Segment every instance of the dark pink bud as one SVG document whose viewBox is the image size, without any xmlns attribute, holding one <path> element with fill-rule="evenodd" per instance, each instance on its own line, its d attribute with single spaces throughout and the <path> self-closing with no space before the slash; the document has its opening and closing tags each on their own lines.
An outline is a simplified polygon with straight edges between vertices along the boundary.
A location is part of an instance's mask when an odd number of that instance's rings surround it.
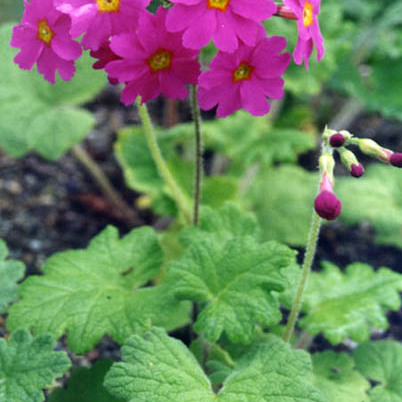
<svg viewBox="0 0 402 402">
<path fill-rule="evenodd" d="M 339 148 L 339 147 L 343 146 L 346 140 L 344 136 L 340 133 L 336 133 L 332 135 L 331 136 L 329 140 L 330 145 L 335 148 Z"/>
<path fill-rule="evenodd" d="M 401 168 L 402 166 L 402 153 L 393 153 L 390 157 L 389 162 L 390 160 L 390 164 L 396 167 Z"/>
<path fill-rule="evenodd" d="M 317 213 L 321 218 L 328 220 L 335 220 L 339 215 L 341 211 L 341 203 L 337 197 L 331 192 L 327 191 L 323 191 L 318 194 L 315 200 L 314 206 Z"/>
<path fill-rule="evenodd" d="M 357 178 L 361 177 L 364 173 L 364 168 L 361 164 L 355 165 L 357 164 L 352 164 L 351 166 L 351 170 L 350 172 L 352 176 Z"/>
</svg>

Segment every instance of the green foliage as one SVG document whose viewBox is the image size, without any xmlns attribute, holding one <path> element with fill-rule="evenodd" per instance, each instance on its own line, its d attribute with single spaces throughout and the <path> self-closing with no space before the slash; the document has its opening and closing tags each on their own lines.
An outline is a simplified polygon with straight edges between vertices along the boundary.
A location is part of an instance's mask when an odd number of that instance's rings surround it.
<svg viewBox="0 0 402 402">
<path fill-rule="evenodd" d="M 208 207 L 202 208 L 200 216 L 200 222 L 198 227 L 186 227 L 180 234 L 180 239 L 183 244 L 187 246 L 194 243 L 198 243 L 204 240 L 209 240 L 217 244 L 225 245 L 227 241 L 233 238 L 238 237 L 250 236 L 257 240 L 260 238 L 260 230 L 258 224 L 254 215 L 243 210 L 233 203 L 228 203 L 216 210 Z"/>
<path fill-rule="evenodd" d="M 17 296 L 17 282 L 23 278 L 25 269 L 24 264 L 18 261 L 14 260 L 6 260 L 7 255 L 8 251 L 7 247 L 4 241 L 0 240 L 0 314 L 4 313 L 7 309 L 10 302 L 14 301 Z"/>
<path fill-rule="evenodd" d="M 352 358 L 347 353 L 336 353 L 332 351 L 325 351 L 327 352 L 317 353 L 312 356 L 314 371 L 314 384 L 323 394 L 327 398 L 328 402 L 368 402 L 369 398 L 366 392 L 370 387 L 369 382 L 354 368 L 355 364 Z"/>
<path fill-rule="evenodd" d="M 384 309 L 398 310 L 402 303 L 398 291 L 402 290 L 402 275 L 391 271 L 387 268 L 381 268 L 376 272 L 368 265 L 361 263 L 355 263 L 347 266 L 344 274 L 333 264 L 326 262 L 323 266 L 323 271 L 319 273 L 313 272 L 310 277 L 309 284 L 304 297 L 303 311 L 307 314 L 300 321 L 300 326 L 306 329 L 309 333 L 314 335 L 320 332 L 333 344 L 338 344 L 348 337 L 357 342 L 362 342 L 368 340 L 371 327 L 383 329 L 388 327 Z"/>
<path fill-rule="evenodd" d="M 207 146 L 223 154 L 231 159 L 231 168 L 244 174 L 244 169 L 255 163 L 270 166 L 277 162 L 295 163 L 299 154 L 315 148 L 315 141 L 311 134 L 291 128 L 279 128 L 271 127 L 271 123 L 266 116 L 260 117 L 255 117 L 244 111 L 240 111 L 227 118 L 205 122 L 203 128 L 206 133 L 206 142 Z"/>
<path fill-rule="evenodd" d="M 115 145 L 116 154 L 122 167 L 127 185 L 134 190 L 148 195 L 151 200 L 151 207 L 158 213 L 162 215 L 173 216 L 178 212 L 168 188 L 159 174 L 151 155 L 141 127 L 133 126 L 121 130 L 118 134 L 118 140 Z M 187 142 L 193 133 L 185 131 L 172 131 L 156 129 L 159 145 L 169 167 L 170 171 L 174 173 L 176 181 L 186 196 L 188 204 L 192 203 L 191 199 L 193 190 L 193 162 L 179 155 L 177 151 L 177 146 Z M 203 184 L 203 204 L 216 208 L 222 205 L 226 201 L 236 199 L 238 191 L 238 182 L 233 176 L 215 176 L 205 177 Z"/>
<path fill-rule="evenodd" d="M 7 152 L 16 158 L 34 150 L 46 159 L 55 160 L 60 157 L 74 145 L 80 142 L 93 127 L 95 122 L 93 115 L 77 106 L 89 101 L 101 90 L 105 83 L 104 77 L 92 69 L 89 55 L 85 55 L 76 63 L 77 69 L 75 76 L 70 82 L 64 82 L 59 79 L 55 85 L 48 83 L 35 71 L 21 71 L 12 60 L 17 51 L 8 45 L 11 37 L 11 25 L 0 26 L 0 116 L 0 145 Z"/>
<path fill-rule="evenodd" d="M 67 388 L 56 388 L 51 394 L 48 400 L 50 402 L 121 402 L 122 400 L 113 396 L 107 392 L 103 385 L 103 381 L 106 374 L 112 365 L 112 361 L 107 359 L 103 359 L 96 362 L 90 369 L 82 367 L 79 367 L 73 370 L 68 382 Z"/>
<path fill-rule="evenodd" d="M 364 179 L 358 181 L 348 178 L 340 178 L 337 182 L 336 186 L 339 197 L 342 201 L 343 207 L 340 218 L 350 224 L 357 224 L 363 220 L 368 220 L 373 226 L 375 230 L 375 239 L 377 243 L 397 246 L 402 248 L 402 184 L 400 172 L 396 169 L 389 166 L 382 166 L 378 164 L 373 164 L 368 167 L 365 174 Z"/>
<path fill-rule="evenodd" d="M 354 351 L 353 356 L 356 362 L 357 369 L 365 376 L 375 384 L 369 393 L 371 402 L 398 402 L 402 401 L 402 345 L 394 341 L 378 341 L 371 342 L 361 345 Z"/>
<path fill-rule="evenodd" d="M 268 325 L 278 322 L 281 317 L 278 304 L 275 298 L 271 295 L 271 291 L 284 289 L 287 283 L 280 270 L 286 267 L 294 261 L 294 252 L 288 248 L 275 242 L 269 242 L 261 245 L 250 237 L 239 237 L 227 241 L 224 245 L 217 244 L 210 240 L 206 240 L 195 243 L 187 250 L 179 260 L 169 265 L 168 270 L 168 275 L 174 283 L 174 293 L 178 299 L 197 301 L 203 308 L 198 316 L 194 327 L 196 331 L 202 332 L 206 339 L 212 342 L 217 341 L 224 331 L 233 342 L 252 342 L 256 322 Z"/>
<path fill-rule="evenodd" d="M 257 219 L 261 226 L 263 240 L 269 240 L 273 239 L 297 246 L 304 246 L 306 242 L 313 211 L 313 204 L 318 182 L 318 176 L 314 173 L 310 173 L 296 166 L 284 166 L 274 169 L 261 171 L 255 180 L 245 194 L 245 205 L 256 214 Z"/>
<path fill-rule="evenodd" d="M 210 402 L 214 401 L 231 402 L 237 401 L 250 402 L 324 402 L 325 400 L 309 380 L 312 368 L 310 358 L 306 352 L 293 350 L 281 341 L 272 339 L 270 343 L 262 345 L 253 353 L 245 357 L 223 384 L 221 391 L 217 395 L 213 393 L 210 382 L 192 354 L 180 341 L 169 337 L 160 329 L 154 328 L 143 337 L 135 336 L 129 338 L 123 349 L 123 362 L 115 363 L 106 377 L 105 385 L 110 392 L 129 401 L 178 402 Z"/>
<path fill-rule="evenodd" d="M 10 402 L 40 402 L 46 400 L 42 389 L 52 386 L 54 379 L 60 376 L 66 372 L 70 366 L 70 362 L 65 352 L 54 352 L 53 350 L 55 343 L 49 335 L 42 335 L 34 339 L 30 335 L 26 330 L 19 330 L 14 332 L 8 342 L 4 339 L 0 338 L 0 400 Z"/>
<path fill-rule="evenodd" d="M 86 250 L 69 251 L 56 254 L 47 260 L 43 268 L 44 276 L 31 276 L 19 287 L 22 301 L 12 306 L 7 322 L 9 328 L 13 329 L 23 326 L 27 326 L 39 334 L 50 333 L 57 338 L 67 331 L 67 338 L 70 349 L 77 353 L 88 351 L 106 334 L 112 336 L 116 341 L 121 342 L 132 333 L 141 332 L 149 327 L 152 322 L 169 322 L 169 314 L 175 314 L 178 306 L 170 292 L 163 286 L 139 288 L 158 274 L 163 260 L 162 252 L 155 233 L 151 228 L 145 227 L 134 230 L 119 240 L 117 229 L 109 227 L 93 239 Z"/>
<path fill-rule="evenodd" d="M 170 402 L 211 402 L 215 400 L 209 381 L 194 357 L 184 344 L 174 338 L 168 337 L 164 331 L 158 328 L 154 328 L 145 334 L 144 338 L 137 336 L 133 336 L 128 339 L 122 349 L 122 362 L 114 364 L 106 376 L 105 385 L 109 392 L 116 396 L 125 400 L 135 401 Z"/>
</svg>

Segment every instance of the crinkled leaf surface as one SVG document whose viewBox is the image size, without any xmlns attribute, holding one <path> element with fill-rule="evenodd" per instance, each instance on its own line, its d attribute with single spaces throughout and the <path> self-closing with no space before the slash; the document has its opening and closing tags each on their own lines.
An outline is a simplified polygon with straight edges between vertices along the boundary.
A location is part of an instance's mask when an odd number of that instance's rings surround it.
<svg viewBox="0 0 402 402">
<path fill-rule="evenodd" d="M 0 116 L 0 146 L 7 152 L 15 157 L 19 157 L 33 150 L 49 160 L 56 160 L 75 144 L 79 143 L 94 126 L 95 120 L 91 113 L 76 106 L 91 100 L 103 87 L 106 83 L 101 73 L 94 71 L 91 67 L 91 61 L 89 55 L 84 55 L 76 63 L 77 70 L 73 79 L 69 82 L 63 82 L 59 78 L 54 86 L 48 83 L 35 71 L 21 71 L 13 61 L 14 56 L 18 50 L 10 47 L 9 43 L 11 38 L 12 26 L 8 24 L 0 27 Z"/>
<path fill-rule="evenodd" d="M 80 353 L 91 349 L 106 334 L 112 336 L 116 341 L 120 342 L 133 333 L 147 329 L 154 318 L 158 323 L 158 316 L 165 315 L 166 319 L 171 311 L 178 307 L 172 295 L 161 286 L 136 289 L 145 284 L 158 274 L 163 260 L 162 252 L 155 232 L 149 227 L 135 229 L 120 240 L 116 228 L 109 227 L 93 239 L 86 250 L 69 251 L 56 254 L 47 260 L 43 268 L 44 276 L 30 276 L 20 287 L 22 301 L 14 305 L 7 320 L 8 327 L 13 329 L 25 325 L 39 334 L 49 332 L 57 338 L 66 332 L 69 346 L 74 352 Z M 162 305 L 164 309 L 162 314 L 161 309 Z"/>
<path fill-rule="evenodd" d="M 370 400 L 373 402 L 402 402 L 402 345 L 394 341 L 376 341 L 361 345 L 354 351 L 353 356 L 355 360 L 357 369 L 370 380 L 380 383 L 374 385 L 370 392 Z"/>
<path fill-rule="evenodd" d="M 382 166 L 378 164 L 372 164 L 367 169 L 364 176 L 364 180 L 354 180 L 350 178 L 342 178 L 338 180 L 336 186 L 339 197 L 342 201 L 342 213 L 339 217 L 346 222 L 352 224 L 356 224 L 364 220 L 369 221 L 373 226 L 375 230 L 375 239 L 377 243 L 397 246 L 402 247 L 402 183 L 400 170 L 389 166 Z"/>
<path fill-rule="evenodd" d="M 33 339 L 29 333 L 25 330 L 18 330 L 13 333 L 9 341 L 0 337 L 0 400 L 6 402 L 43 402 L 45 399 L 42 389 L 46 388 L 51 386 L 56 378 L 64 374 L 70 366 L 70 361 L 65 352 L 54 352 L 53 350 L 55 343 L 50 335 L 42 335 Z"/>
<path fill-rule="evenodd" d="M 150 197 L 151 207 L 158 213 L 162 215 L 174 216 L 178 213 L 170 190 L 165 184 L 158 172 L 146 142 L 142 127 L 133 125 L 122 130 L 118 134 L 118 140 L 115 144 L 116 155 L 123 170 L 126 183 L 132 189 L 146 194 Z M 187 132 L 156 129 L 156 133 L 161 150 L 168 165 L 190 206 L 192 205 L 194 166 L 193 160 L 184 157 L 177 152 L 177 147 L 188 142 L 189 134 L 191 139 L 192 132 Z M 205 178 L 203 182 L 203 189 L 202 204 L 217 208 L 227 201 L 237 199 L 239 183 L 235 177 L 224 175 L 213 175 Z"/>
<path fill-rule="evenodd" d="M 304 299 L 303 311 L 307 314 L 300 321 L 300 325 L 312 334 L 322 333 L 333 344 L 338 344 L 348 337 L 357 342 L 366 341 L 369 337 L 371 328 L 387 328 L 388 325 L 384 309 L 399 310 L 401 303 L 399 292 L 402 288 L 402 275 L 394 272 L 387 268 L 381 268 L 376 272 L 368 265 L 361 263 L 355 263 L 348 266 L 343 274 L 334 264 L 326 262 L 323 266 L 323 271 L 319 273 L 313 272 L 310 277 L 308 286 Z"/>
<path fill-rule="evenodd" d="M 180 299 L 196 301 L 203 307 L 195 324 L 195 330 L 203 333 L 206 339 L 216 342 L 224 331 L 232 341 L 246 343 L 252 340 L 256 323 L 269 324 L 278 322 L 280 318 L 279 304 L 271 294 L 272 290 L 281 290 L 288 284 L 280 271 L 294 261 L 294 251 L 283 245 L 273 242 L 260 244 L 250 237 L 231 239 L 223 246 L 210 240 L 201 241 L 188 248 L 181 258 L 168 266 L 168 276 L 175 282 L 174 294 Z"/>
<path fill-rule="evenodd" d="M 114 395 L 127 401 L 146 402 L 208 402 L 216 400 L 211 388 L 209 380 L 198 364 L 195 358 L 182 342 L 170 337 L 162 330 L 154 327 L 151 331 L 147 332 L 143 338 L 139 336 L 133 336 L 128 339 L 122 349 L 122 356 L 123 362 L 115 363 L 112 368 L 106 376 L 105 383 L 106 388 Z"/>
<path fill-rule="evenodd" d="M 275 169 L 269 169 L 261 171 L 258 175 L 256 179 L 247 190 L 244 197 L 245 205 L 255 213 L 260 224 L 262 232 L 262 236 L 264 240 L 273 240 L 281 241 L 296 246 L 305 246 L 307 239 L 311 218 L 313 211 L 313 204 L 316 192 L 318 180 L 318 176 L 314 173 L 308 172 L 301 168 L 294 166 L 285 166 Z"/>
<path fill-rule="evenodd" d="M 0 314 L 5 312 L 7 310 L 9 303 L 13 301 L 17 296 L 18 289 L 17 282 L 23 278 L 25 269 L 24 264 L 18 261 L 14 260 L 6 260 L 7 255 L 8 251 L 7 247 L 4 241 L 0 240 Z"/>
<path fill-rule="evenodd" d="M 220 243 L 224 245 L 227 241 L 233 238 L 238 237 L 250 236 L 258 240 L 260 236 L 260 230 L 255 216 L 251 213 L 245 211 L 235 204 L 229 202 L 217 210 L 207 207 L 203 207 L 200 214 L 200 222 L 198 227 L 191 226 L 186 228 L 181 232 L 180 237 L 181 242 L 187 246 L 193 243 L 196 243 L 205 239 L 209 239 L 215 243 Z"/>
<path fill-rule="evenodd" d="M 211 384 L 194 357 L 182 342 L 167 336 L 165 332 L 154 328 L 143 337 L 135 336 L 128 339 L 123 349 L 123 362 L 115 363 L 106 377 L 105 385 L 110 392 L 131 402 L 149 401 L 156 402 L 211 402 L 215 401 L 230 402 L 325 402 L 319 391 L 314 387 L 309 379 L 312 367 L 310 358 L 306 352 L 293 350 L 279 339 L 262 346 L 252 355 L 245 358 L 224 382 L 221 390 L 217 396 L 212 390 Z"/>
<path fill-rule="evenodd" d="M 49 398 L 49 402 L 122 402 L 123 400 L 113 396 L 107 391 L 103 385 L 104 378 L 107 372 L 110 368 L 113 362 L 113 360 L 103 359 L 96 362 L 90 369 L 82 367 L 79 367 L 73 370 L 67 384 L 67 388 L 57 388 L 53 390 Z"/>
<path fill-rule="evenodd" d="M 332 351 L 326 351 L 321 353 L 317 353 L 312 356 L 314 371 L 314 384 L 323 394 L 327 398 L 328 402 L 368 402 L 369 398 L 366 392 L 370 387 L 369 382 L 354 368 L 355 364 L 352 358 L 347 353 L 336 353 Z"/>
</svg>

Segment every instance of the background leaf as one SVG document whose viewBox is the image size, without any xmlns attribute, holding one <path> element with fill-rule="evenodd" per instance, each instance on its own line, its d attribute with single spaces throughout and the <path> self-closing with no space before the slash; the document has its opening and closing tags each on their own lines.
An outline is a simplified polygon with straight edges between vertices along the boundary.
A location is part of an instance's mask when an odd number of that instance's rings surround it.
<svg viewBox="0 0 402 402">
<path fill-rule="evenodd" d="M 402 399 L 402 345 L 395 341 L 388 341 L 384 340 L 380 341 L 371 342 L 361 345 L 354 351 L 353 356 L 356 362 L 356 366 L 359 371 L 370 380 L 379 383 L 374 385 L 370 392 L 370 400 L 373 402 L 400 402 Z"/>
<path fill-rule="evenodd" d="M 59 78 L 54 86 L 47 82 L 35 71 L 21 71 L 12 60 L 17 51 L 9 46 L 12 29 L 11 24 L 4 24 L 0 29 L 0 145 L 7 152 L 15 157 L 20 157 L 31 151 L 35 151 L 45 158 L 51 160 L 56 160 L 74 145 L 80 142 L 93 127 L 95 123 L 94 117 L 87 111 L 77 106 L 89 101 L 105 86 L 105 80 L 101 73 L 93 70 L 91 66 L 92 61 L 88 55 L 83 55 L 76 63 L 77 70 L 73 79 L 69 82 L 64 82 Z"/>
<path fill-rule="evenodd" d="M 18 287 L 17 282 L 23 278 L 24 274 L 25 268 L 23 263 L 15 260 L 6 260 L 7 255 L 8 251 L 7 247 L 4 241 L 0 240 L 0 314 L 4 313 L 7 309 L 10 302 L 14 301 L 17 296 L 18 291 Z"/>
<path fill-rule="evenodd" d="M 42 390 L 52 385 L 55 378 L 59 377 L 67 371 L 70 366 L 70 361 L 65 352 L 54 352 L 53 350 L 55 343 L 49 335 L 42 335 L 34 339 L 30 335 L 26 330 L 19 330 L 14 332 L 8 342 L 4 339 L 0 337 L 0 400 L 10 402 L 40 402 L 46 400 Z"/>
</svg>

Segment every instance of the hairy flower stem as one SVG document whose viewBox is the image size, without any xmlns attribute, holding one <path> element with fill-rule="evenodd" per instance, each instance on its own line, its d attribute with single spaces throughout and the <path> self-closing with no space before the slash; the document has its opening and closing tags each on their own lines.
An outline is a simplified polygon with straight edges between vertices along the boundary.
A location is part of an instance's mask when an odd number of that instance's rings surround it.
<svg viewBox="0 0 402 402">
<path fill-rule="evenodd" d="M 96 162 L 81 145 L 76 145 L 71 150 L 75 158 L 81 162 L 81 163 L 88 171 L 99 186 L 105 196 L 122 216 L 130 226 L 139 226 L 143 223 L 136 215 L 134 211 L 125 201 L 114 187 Z"/>
<path fill-rule="evenodd" d="M 316 251 L 316 247 L 319 236 L 321 224 L 321 219 L 314 210 L 313 212 L 313 216 L 303 263 L 303 267 L 301 277 L 298 286 L 297 291 L 286 327 L 283 335 L 283 339 L 285 342 L 289 342 L 292 336 L 301 308 L 303 299 L 303 295 L 307 285 L 309 276 Z"/>
<path fill-rule="evenodd" d="M 194 199 L 193 222 L 194 226 L 198 226 L 199 222 L 199 211 L 200 207 L 202 190 L 203 168 L 203 161 L 202 159 L 203 149 L 200 112 L 197 101 L 197 96 L 196 94 L 197 88 L 195 85 L 191 87 L 191 102 L 193 118 L 194 122 L 195 140 L 195 161 L 194 188 Z"/>
<path fill-rule="evenodd" d="M 171 192 L 171 194 L 174 198 L 178 207 L 186 221 L 186 222 L 190 224 L 192 220 L 187 201 L 181 189 L 174 178 L 169 169 L 166 162 L 163 157 L 157 141 L 156 135 L 145 103 L 141 104 L 140 98 L 138 97 L 136 102 L 143 127 L 145 135 L 145 137 L 155 164 L 161 176 L 168 186 Z"/>
</svg>

